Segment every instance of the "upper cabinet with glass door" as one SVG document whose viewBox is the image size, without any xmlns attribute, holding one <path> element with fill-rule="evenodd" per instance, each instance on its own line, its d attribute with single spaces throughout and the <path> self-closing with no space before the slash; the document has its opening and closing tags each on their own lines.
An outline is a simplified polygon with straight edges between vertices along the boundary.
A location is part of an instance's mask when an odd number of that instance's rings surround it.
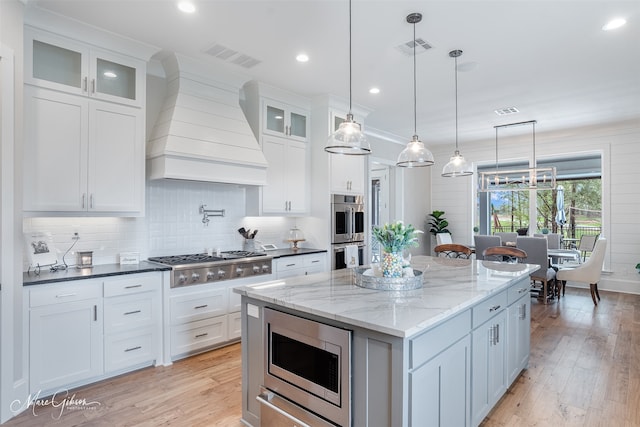
<svg viewBox="0 0 640 427">
<path fill-rule="evenodd" d="M 25 83 L 78 95 L 83 95 L 112 102 L 137 106 L 141 106 L 143 102 L 146 64 L 141 60 L 100 49 L 37 29 L 25 26 Z"/>
<path fill-rule="evenodd" d="M 267 98 L 263 98 L 263 133 L 292 139 L 305 142 L 307 141 L 309 132 L 309 111 L 276 101 Z"/>
</svg>

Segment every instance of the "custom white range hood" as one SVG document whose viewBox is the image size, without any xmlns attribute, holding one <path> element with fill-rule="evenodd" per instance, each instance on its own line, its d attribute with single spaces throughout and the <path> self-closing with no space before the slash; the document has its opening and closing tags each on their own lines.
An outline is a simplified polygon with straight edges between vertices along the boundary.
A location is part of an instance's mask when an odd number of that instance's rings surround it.
<svg viewBox="0 0 640 427">
<path fill-rule="evenodd" d="M 153 129 L 147 145 L 147 174 L 149 179 L 177 179 L 251 185 L 265 185 L 267 162 L 239 104 L 239 87 L 207 77 L 213 73 L 190 59 L 171 54 L 162 61 L 167 78 L 167 93 L 162 110 Z"/>
</svg>

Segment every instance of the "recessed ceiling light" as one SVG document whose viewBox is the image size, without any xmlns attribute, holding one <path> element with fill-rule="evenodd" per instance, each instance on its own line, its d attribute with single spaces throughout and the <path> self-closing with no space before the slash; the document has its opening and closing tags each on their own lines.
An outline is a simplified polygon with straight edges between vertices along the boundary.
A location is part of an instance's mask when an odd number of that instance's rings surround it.
<svg viewBox="0 0 640 427">
<path fill-rule="evenodd" d="M 380 93 L 380 89 L 376 87 L 372 87 L 371 89 L 370 87 L 369 93 L 372 94 L 378 94 Z"/>
<path fill-rule="evenodd" d="M 309 56 L 303 53 L 296 55 L 296 60 L 299 62 L 308 62 L 309 60 Z"/>
<path fill-rule="evenodd" d="M 626 24 L 626 20 L 622 18 L 616 18 L 606 23 L 602 28 L 602 30 L 607 31 L 613 30 L 621 27 L 625 25 Z"/>
<path fill-rule="evenodd" d="M 183 12 L 186 13 L 194 13 L 196 10 L 195 6 L 192 2 L 188 1 L 182 1 L 178 2 L 178 9 Z"/>
</svg>

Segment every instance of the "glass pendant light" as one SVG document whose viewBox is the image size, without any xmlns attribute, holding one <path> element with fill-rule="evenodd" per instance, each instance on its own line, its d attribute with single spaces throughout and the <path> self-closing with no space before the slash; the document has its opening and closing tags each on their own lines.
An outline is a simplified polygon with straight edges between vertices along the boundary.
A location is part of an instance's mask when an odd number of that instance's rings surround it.
<svg viewBox="0 0 640 427">
<path fill-rule="evenodd" d="M 422 17 L 421 13 L 411 13 L 406 17 L 407 22 L 413 24 L 413 73 L 414 111 L 414 134 L 411 141 L 407 145 L 407 147 L 399 154 L 397 161 L 396 166 L 403 167 L 417 167 L 430 166 L 434 164 L 434 159 L 432 154 L 419 139 L 416 129 L 417 125 L 417 116 L 416 73 L 416 45 L 415 24 L 421 21 Z"/>
<path fill-rule="evenodd" d="M 448 177 L 469 176 L 473 174 L 473 172 L 466 160 L 460 153 L 458 147 L 458 58 L 463 54 L 462 50 L 454 50 L 449 52 L 449 56 L 455 59 L 455 151 L 449 162 L 444 167 L 442 173 L 442 177 Z"/>
<path fill-rule="evenodd" d="M 333 134 L 331 134 L 325 147 L 325 151 L 335 154 L 360 155 L 366 155 L 371 153 L 371 148 L 359 124 L 355 122 L 352 112 L 352 62 L 351 11 L 351 0 L 349 0 L 349 111 L 345 120 Z"/>
</svg>

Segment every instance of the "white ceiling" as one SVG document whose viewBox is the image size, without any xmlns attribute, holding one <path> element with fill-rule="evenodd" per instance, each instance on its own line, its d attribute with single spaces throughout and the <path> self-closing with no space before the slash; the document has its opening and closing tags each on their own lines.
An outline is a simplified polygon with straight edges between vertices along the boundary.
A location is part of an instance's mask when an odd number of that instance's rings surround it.
<svg viewBox="0 0 640 427">
<path fill-rule="evenodd" d="M 422 12 L 424 20 L 416 25 L 416 35 L 434 47 L 417 56 L 417 133 L 426 144 L 454 143 L 455 133 L 454 61 L 447 53 L 455 48 L 463 50 L 458 75 L 460 144 L 477 139 L 493 138 L 495 125 L 536 119 L 541 132 L 640 118 L 640 1 L 545 0 L 527 1 L 397 1 L 354 0 L 352 5 L 353 85 L 353 103 L 372 109 L 365 126 L 391 132 L 408 141 L 413 133 L 413 64 L 411 56 L 402 53 L 395 47 L 413 39 L 413 27 L 405 21 L 410 12 Z M 348 0 L 256 0 L 193 0 L 198 10 L 191 16 L 177 11 L 175 0 L 30 0 L 27 7 L 41 7 L 160 48 L 219 63 L 204 51 L 217 43 L 263 61 L 249 70 L 229 63 L 230 70 L 309 97 L 329 93 L 347 98 L 349 93 Z M 627 25 L 615 31 L 603 32 L 601 26 L 614 17 L 626 17 Z M 521 113 L 500 117 L 493 110 L 516 106 Z M 296 54 L 303 51 L 311 57 L 305 65 L 295 61 Z M 377 96 L 367 93 L 372 85 L 382 90 Z"/>
</svg>

